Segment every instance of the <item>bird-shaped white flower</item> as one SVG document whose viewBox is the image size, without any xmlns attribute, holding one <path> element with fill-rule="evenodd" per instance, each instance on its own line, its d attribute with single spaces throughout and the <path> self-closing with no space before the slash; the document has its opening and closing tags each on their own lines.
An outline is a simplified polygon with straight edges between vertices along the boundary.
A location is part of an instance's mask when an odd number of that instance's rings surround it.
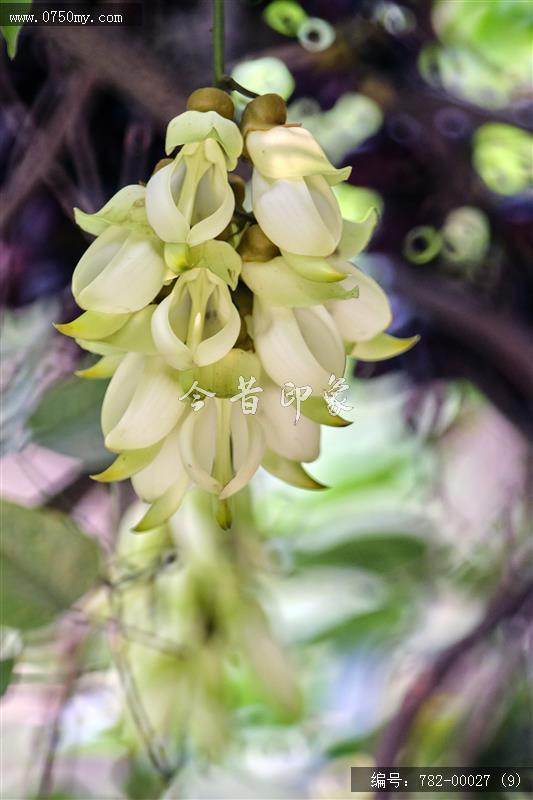
<svg viewBox="0 0 533 800">
<path fill-rule="evenodd" d="M 227 171 L 235 168 L 238 157 L 242 149 L 242 137 L 236 124 L 214 111 L 206 112 L 191 110 L 180 115 L 170 122 L 167 130 L 166 149 L 168 154 L 178 145 L 184 145 L 171 163 L 158 170 L 150 179 L 146 188 L 146 207 L 148 219 L 155 232 L 165 243 L 183 243 L 193 246 L 214 238 L 223 231 L 230 221 L 235 207 L 234 195 L 228 180 Z"/>
<path fill-rule="evenodd" d="M 204 267 L 197 267 L 182 274 L 177 280 L 171 294 L 158 305 L 153 315 L 151 324 L 153 339 L 157 349 L 170 365 L 179 370 L 187 370 L 195 365 L 204 366 L 219 360 L 230 351 L 238 337 L 241 327 L 240 316 L 232 301 L 227 284 L 209 269 Z"/>
<path fill-rule="evenodd" d="M 251 130 L 246 137 L 246 146 L 254 168 L 252 180 L 252 200 L 255 217 L 268 238 L 282 250 L 299 255 L 328 256 L 335 250 L 342 233 L 342 220 L 338 202 L 330 186 L 345 180 L 349 176 L 351 168 L 336 169 L 330 162 L 312 135 L 301 127 L 278 125 L 266 130 Z"/>
</svg>

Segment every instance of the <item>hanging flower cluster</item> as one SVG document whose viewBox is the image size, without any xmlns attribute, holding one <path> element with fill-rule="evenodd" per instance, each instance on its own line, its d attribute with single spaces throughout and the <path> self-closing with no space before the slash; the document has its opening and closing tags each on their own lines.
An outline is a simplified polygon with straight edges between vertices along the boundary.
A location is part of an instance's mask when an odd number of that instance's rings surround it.
<svg viewBox="0 0 533 800">
<path fill-rule="evenodd" d="M 348 425 L 331 407 L 331 394 L 344 376 L 346 354 L 365 360 L 380 360 L 409 348 L 416 339 L 398 340 L 384 333 L 392 318 L 387 297 L 375 281 L 349 262 L 368 243 L 377 219 L 373 213 L 360 223 L 343 221 L 332 187 L 347 178 L 351 168 L 335 169 L 308 130 L 286 123 L 286 105 L 278 95 L 262 95 L 247 105 L 239 129 L 230 97 L 218 89 L 199 89 L 189 97 L 188 110 L 168 123 L 166 153 L 179 149 L 175 157 L 159 162 L 146 186 L 126 186 L 94 215 L 75 210 L 78 226 L 96 237 L 77 265 L 72 280 L 73 295 L 84 313 L 72 322 L 56 327 L 85 349 L 102 357 L 95 365 L 79 373 L 86 378 L 111 378 L 103 403 L 101 421 L 106 447 L 118 455 L 112 466 L 94 478 L 103 482 L 131 478 L 136 492 L 150 507 L 135 529 L 144 532 L 162 524 L 175 513 L 189 487 L 196 485 L 218 498 L 217 517 L 223 527 L 232 523 L 228 500 L 248 483 L 260 465 L 291 484 L 308 488 L 322 488 L 301 466 L 319 456 L 320 425 Z M 252 214 L 244 210 L 244 183 L 232 173 L 241 155 L 252 164 Z"/>
</svg>

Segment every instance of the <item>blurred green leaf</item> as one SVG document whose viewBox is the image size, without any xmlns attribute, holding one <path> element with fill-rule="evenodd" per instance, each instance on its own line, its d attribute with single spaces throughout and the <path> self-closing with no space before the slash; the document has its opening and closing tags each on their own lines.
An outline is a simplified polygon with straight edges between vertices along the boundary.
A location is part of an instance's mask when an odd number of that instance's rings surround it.
<svg viewBox="0 0 533 800">
<path fill-rule="evenodd" d="M 324 629 L 306 640 L 308 644 L 315 644 L 319 642 L 331 641 L 340 646 L 360 644 L 362 639 L 382 640 L 389 637 L 390 633 L 398 628 L 404 618 L 405 609 L 403 604 L 398 603 L 388 604 L 378 609 L 354 616 L 334 625 Z"/>
<path fill-rule="evenodd" d="M 325 547 L 314 547 L 308 537 L 305 541 L 305 546 L 296 547 L 293 552 L 294 561 L 297 567 L 322 566 L 354 566 L 371 571 L 380 573 L 385 572 L 418 562 L 426 555 L 426 543 L 419 538 L 406 534 L 378 534 L 376 535 L 357 535 L 352 538 L 330 544 L 325 543 Z"/>
<path fill-rule="evenodd" d="M 29 509 L 5 502 L 2 511 L 2 535 L 0 539 L 0 566 L 2 578 L 0 589 L 0 624 L 21 629 L 29 629 L 48 624 L 59 613 L 70 607 L 77 599 L 94 585 L 98 577 L 99 554 L 96 542 L 82 533 L 67 516 L 55 511 Z"/>
<path fill-rule="evenodd" d="M 6 24 L 0 26 L 0 30 L 6 42 L 7 50 L 9 56 L 12 60 L 16 54 L 18 38 L 22 25 L 4 25 Z M 17 0 L 17 4 L 21 6 L 27 6 L 23 11 L 29 11 L 31 6 L 32 0 Z M 4 4 L 4 0 L 2 0 L 2 5 Z"/>
<path fill-rule="evenodd" d="M 8 688 L 10 684 L 12 676 L 15 663 L 15 658 L 8 658 L 0 661 L 0 698 L 4 695 Z"/>
<path fill-rule="evenodd" d="M 108 381 L 87 381 L 74 377 L 55 386 L 45 395 L 37 409 L 31 417 L 28 424 L 32 432 L 32 440 L 38 444 L 56 451 L 82 460 L 87 470 L 92 471 L 109 463 L 112 458 L 105 448 L 100 427 L 100 410 Z"/>
</svg>

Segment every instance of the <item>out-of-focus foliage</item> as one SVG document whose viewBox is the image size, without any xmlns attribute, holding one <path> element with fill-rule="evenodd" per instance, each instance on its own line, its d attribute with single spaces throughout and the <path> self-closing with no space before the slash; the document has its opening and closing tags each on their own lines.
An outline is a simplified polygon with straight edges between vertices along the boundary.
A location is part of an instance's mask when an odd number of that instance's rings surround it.
<svg viewBox="0 0 533 800">
<path fill-rule="evenodd" d="M 82 534 L 68 517 L 58 512 L 30 510 L 13 504 L 4 503 L 2 511 L 3 523 L 1 542 L 1 561 L 2 579 L 0 590 L 1 625 L 24 630 L 42 626 L 53 620 L 58 613 L 67 609 L 86 591 L 95 584 L 98 572 L 98 549 L 94 541 Z"/>
<path fill-rule="evenodd" d="M 525 191 L 533 182 L 533 135 L 525 131 L 509 125 L 498 123 L 489 123 L 480 127 L 476 132 L 473 143 L 474 151 L 473 157 L 474 165 L 483 180 L 492 191 L 505 195 L 516 195 Z"/>
<path fill-rule="evenodd" d="M 441 45 L 428 45 L 423 49 L 420 59 L 420 66 L 423 76 L 433 85 L 442 86 L 450 93 L 487 108 L 501 108 L 526 93 L 531 83 L 531 49 L 533 37 L 533 20 L 529 3 L 521 0 L 491 0 L 487 2 L 467 0 L 439 0 L 433 6 L 432 21 Z"/>
<path fill-rule="evenodd" d="M 295 84 L 294 79 L 284 62 L 274 57 L 265 57 L 257 59 L 252 59 L 241 62 L 235 66 L 232 72 L 232 77 L 237 83 L 258 94 L 275 93 L 279 94 L 286 100 L 293 94 Z M 243 109 L 249 100 L 239 92 L 235 91 L 231 95 L 237 109 Z"/>
<path fill-rule="evenodd" d="M 0 27 L 0 31 L 5 41 L 8 54 L 11 59 L 15 57 L 17 49 L 17 44 L 20 31 L 22 26 L 20 25 L 12 25 L 2 24 Z M 17 11 L 19 13 L 23 13 L 30 10 L 32 0 L 19 0 Z"/>
<path fill-rule="evenodd" d="M 2 391 L 2 414 L 0 422 L 0 453 L 3 455 L 21 448 L 28 439 L 26 422 L 37 404 L 41 393 L 49 378 L 54 376 L 54 361 L 51 351 L 51 343 L 53 336 L 51 326 L 59 312 L 60 305 L 57 298 L 43 298 L 20 310 L 5 309 L 0 324 L 0 379 Z"/>
<path fill-rule="evenodd" d="M 112 458 L 104 446 L 100 423 L 100 409 L 108 381 L 93 381 L 85 382 L 80 378 L 72 377 L 54 386 L 46 395 L 28 422 L 33 441 L 60 453 L 80 459 L 87 470 L 95 472 L 104 465 L 109 463 Z"/>
</svg>

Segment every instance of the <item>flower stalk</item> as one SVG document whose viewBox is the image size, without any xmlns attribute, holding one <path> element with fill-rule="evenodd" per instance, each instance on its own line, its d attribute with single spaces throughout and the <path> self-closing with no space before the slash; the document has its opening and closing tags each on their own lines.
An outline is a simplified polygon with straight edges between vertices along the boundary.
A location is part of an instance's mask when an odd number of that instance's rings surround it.
<svg viewBox="0 0 533 800">
<path fill-rule="evenodd" d="M 225 73 L 225 35 L 224 0 L 213 0 L 213 26 L 212 30 L 213 52 L 213 63 L 214 85 L 221 88 Z"/>
</svg>

